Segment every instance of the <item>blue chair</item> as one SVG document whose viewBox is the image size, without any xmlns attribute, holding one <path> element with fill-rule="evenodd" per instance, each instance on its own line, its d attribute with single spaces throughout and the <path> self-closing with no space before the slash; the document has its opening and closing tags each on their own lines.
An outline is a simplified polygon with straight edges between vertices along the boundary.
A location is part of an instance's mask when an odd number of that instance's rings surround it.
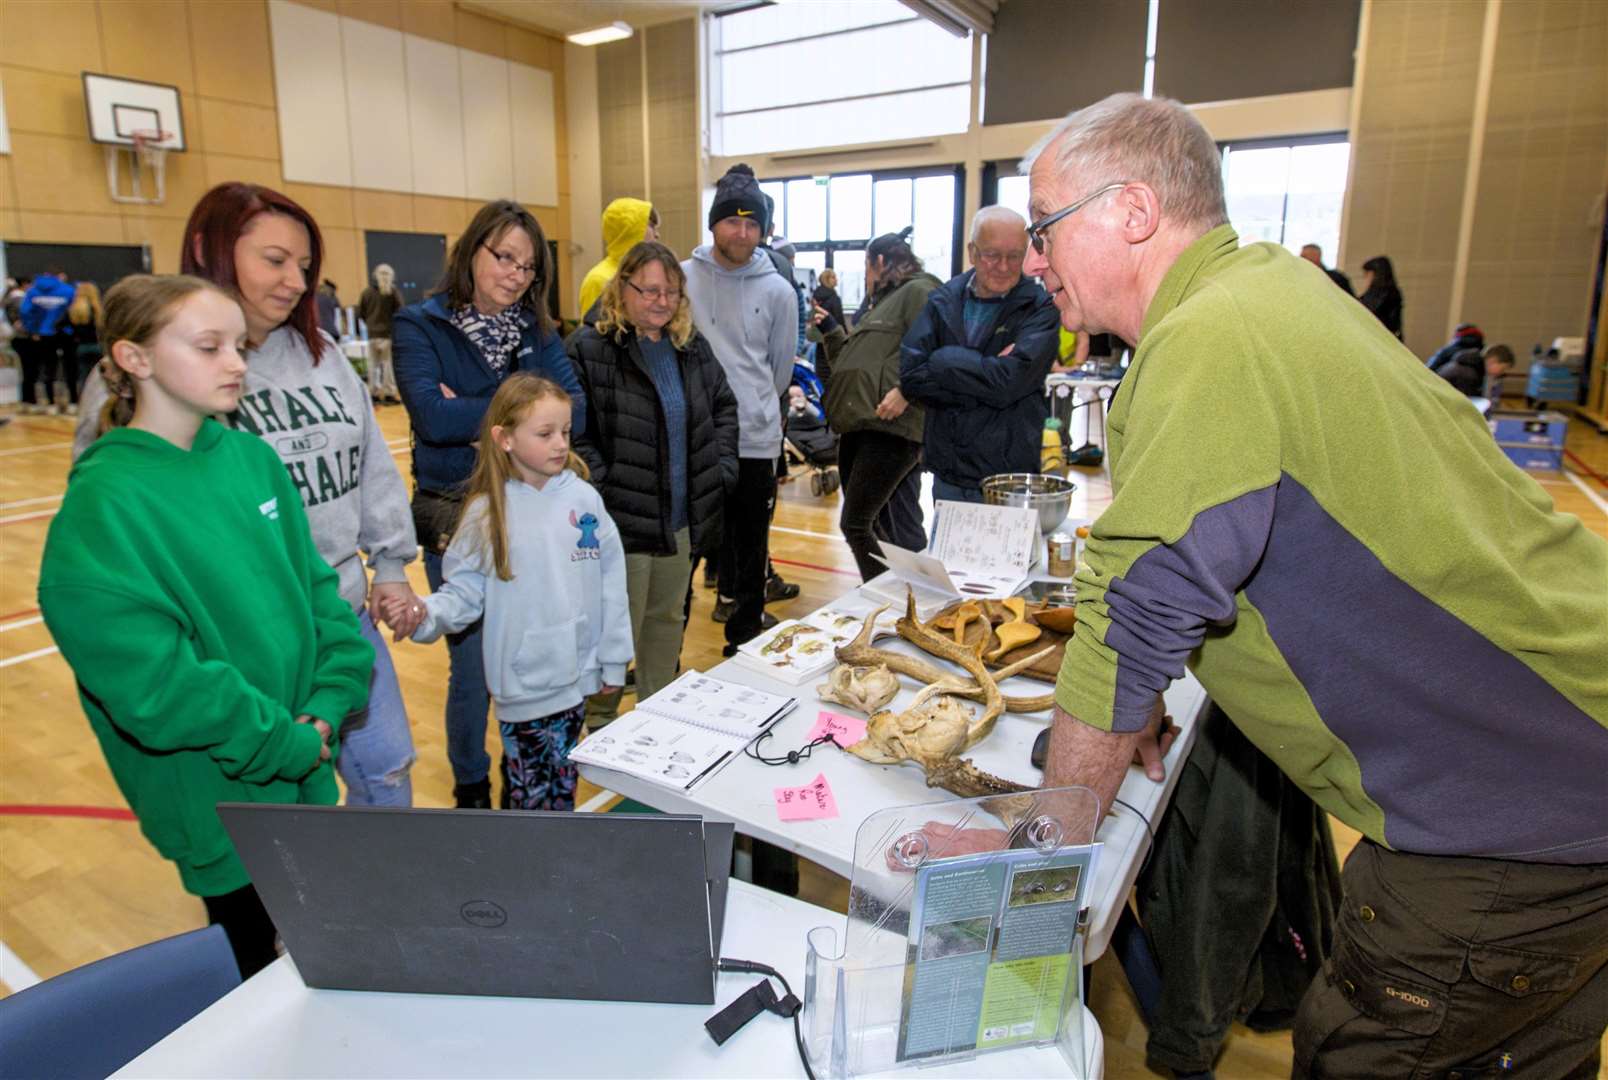
<svg viewBox="0 0 1608 1080">
<path fill-rule="evenodd" d="M 0 1078 L 106 1077 L 148 1049 L 241 983 L 238 968 L 223 927 L 216 925 L 145 945 L 61 974 L 0 1001 Z"/>
</svg>

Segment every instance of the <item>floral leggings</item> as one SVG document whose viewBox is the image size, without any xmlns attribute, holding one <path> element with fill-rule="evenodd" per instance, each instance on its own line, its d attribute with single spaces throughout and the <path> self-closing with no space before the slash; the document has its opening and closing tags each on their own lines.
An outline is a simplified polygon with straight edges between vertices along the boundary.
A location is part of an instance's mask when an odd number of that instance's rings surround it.
<svg viewBox="0 0 1608 1080">
<path fill-rule="evenodd" d="M 578 740 L 586 713 L 583 703 L 569 709 L 530 721 L 499 722 L 506 774 L 506 806 L 512 809 L 568 811 L 573 809 L 577 775 L 576 767 L 565 759 Z"/>
</svg>

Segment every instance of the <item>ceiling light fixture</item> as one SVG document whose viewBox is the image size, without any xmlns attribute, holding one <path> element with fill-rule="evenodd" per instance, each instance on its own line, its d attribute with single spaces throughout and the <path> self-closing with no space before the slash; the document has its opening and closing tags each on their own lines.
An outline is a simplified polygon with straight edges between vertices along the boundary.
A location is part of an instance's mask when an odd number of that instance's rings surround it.
<svg viewBox="0 0 1608 1080">
<path fill-rule="evenodd" d="M 592 46 L 630 38 L 633 34 L 633 28 L 627 23 L 620 20 L 605 25 L 565 35 L 568 41 L 581 46 Z"/>
</svg>

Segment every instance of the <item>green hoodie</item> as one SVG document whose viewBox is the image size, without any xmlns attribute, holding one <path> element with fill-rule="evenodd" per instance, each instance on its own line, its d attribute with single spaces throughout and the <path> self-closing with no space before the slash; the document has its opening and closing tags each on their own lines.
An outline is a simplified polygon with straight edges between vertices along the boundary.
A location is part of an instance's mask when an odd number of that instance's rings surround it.
<svg viewBox="0 0 1608 1080">
<path fill-rule="evenodd" d="M 612 201 L 602 214 L 602 232 L 605 245 L 605 257 L 592 267 L 584 277 L 579 290 L 580 314 L 583 318 L 600 296 L 610 280 L 616 275 L 621 262 L 630 249 L 645 239 L 652 209 L 652 204 L 639 199 L 623 197 Z"/>
<path fill-rule="evenodd" d="M 366 703 L 374 656 L 349 605 L 340 597 L 338 576 L 316 552 L 299 495 L 274 450 L 260 439 L 207 420 L 188 452 L 148 432 L 118 428 L 101 437 L 77 462 L 46 542 L 37 595 L 46 624 L 75 674 L 82 703 L 116 781 L 157 851 L 177 864 L 186 890 L 201 896 L 222 895 L 250 882 L 214 809 L 222 801 L 334 804 L 338 795 L 331 766 L 320 763 L 321 740 L 314 726 L 294 721 L 309 714 L 337 728 L 345 715 Z"/>
</svg>

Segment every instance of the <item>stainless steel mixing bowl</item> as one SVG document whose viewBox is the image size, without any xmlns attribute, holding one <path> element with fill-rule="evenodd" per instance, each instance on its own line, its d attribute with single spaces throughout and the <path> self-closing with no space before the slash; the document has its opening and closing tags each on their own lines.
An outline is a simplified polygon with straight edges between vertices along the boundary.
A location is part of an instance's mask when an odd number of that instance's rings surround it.
<svg viewBox="0 0 1608 1080">
<path fill-rule="evenodd" d="M 1042 534 L 1049 535 L 1066 519 L 1076 485 L 1071 481 L 1056 475 L 1038 473 L 1009 473 L 987 477 L 981 485 L 986 504 L 1027 507 L 1037 511 Z"/>
</svg>

